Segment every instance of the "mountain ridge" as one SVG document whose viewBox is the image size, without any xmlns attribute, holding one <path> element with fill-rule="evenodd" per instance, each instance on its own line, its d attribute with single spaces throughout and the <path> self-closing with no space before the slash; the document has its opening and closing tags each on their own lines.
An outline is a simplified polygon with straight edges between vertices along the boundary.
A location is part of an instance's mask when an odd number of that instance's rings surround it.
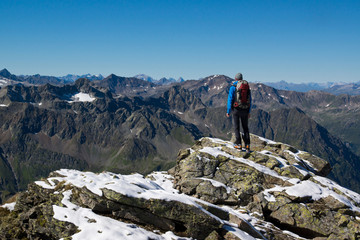
<svg viewBox="0 0 360 240">
<path fill-rule="evenodd" d="M 345 94 L 352 95 L 358 95 L 360 94 L 359 87 L 360 82 L 332 82 L 318 83 L 314 82 L 304 83 L 290 83 L 283 80 L 282 81 L 276 82 L 262 82 L 267 85 L 275 88 L 279 90 L 286 90 L 291 91 L 306 92 L 314 90 L 321 91 L 323 91 L 331 93 L 335 95 Z"/>
<path fill-rule="evenodd" d="M 228 83 L 232 79 L 220 76 L 212 76 L 197 82 L 188 82 L 157 90 L 157 95 L 130 93 L 134 96 L 127 94 L 133 86 L 125 87 L 128 83 L 139 87 L 139 92 L 144 91 L 144 80 L 128 79 L 112 75 L 107 82 L 119 87 L 124 95 L 118 95 L 107 87 L 99 88 L 96 82 L 85 79 L 79 79 L 73 85 L 55 86 L 49 84 L 40 86 L 8 86 L 0 90 L 0 147 L 3 152 L 4 164 L 11 161 L 20 189 L 24 189 L 29 181 L 46 175 L 60 165 L 52 165 L 48 159 L 60 158 L 64 168 L 68 166 L 82 170 L 100 171 L 105 170 L 126 173 L 135 169 L 142 173 L 157 169 L 167 169 L 173 166 L 176 150 L 190 145 L 197 139 L 204 136 L 215 136 L 231 138 L 232 128 L 230 120 L 225 118 L 223 102 L 228 90 Z M 343 156 L 353 156 L 344 154 L 347 147 L 335 141 L 330 151 L 325 148 L 328 140 L 324 140 L 323 136 L 329 139 L 336 139 L 321 134 L 305 114 L 294 110 L 290 122 L 283 121 L 278 117 L 277 108 L 263 112 L 259 112 L 261 101 L 269 101 L 267 93 L 259 91 L 258 102 L 254 102 L 255 106 L 250 123 L 251 131 L 260 135 L 267 134 L 282 129 L 284 125 L 289 128 L 298 123 L 298 118 L 310 123 L 304 125 L 304 131 L 293 128 L 313 145 L 312 149 L 319 150 L 318 155 L 329 156 L 327 152 L 332 152 L 337 157 L 330 158 L 336 168 L 336 174 L 332 178 L 353 189 L 358 189 L 358 181 L 356 176 L 353 181 L 349 180 L 356 168 L 341 168 L 341 161 L 348 162 L 352 166 L 356 158 L 352 157 L 348 160 Z M 26 166 L 36 159 L 47 162 L 50 166 L 44 170 L 38 169 L 28 173 Z M 4 186 L 2 200 L 14 193 L 15 178 L 4 174 L 10 181 Z M 286 138 L 287 133 L 276 134 L 276 141 L 286 140 L 290 145 L 293 138 Z M 290 93 L 297 99 L 299 93 Z M 306 135 L 308 129 L 313 135 Z M 265 135 L 272 139 L 275 135 Z M 342 149 L 338 154 L 335 149 Z M 78 95 L 86 97 L 82 100 Z"/>
<path fill-rule="evenodd" d="M 0 147 L 4 153 L 2 157 L 14 167 L 14 175 L 19 179 L 19 190 L 24 189 L 30 180 L 43 177 L 53 170 L 67 166 L 80 170 L 89 169 L 96 171 L 109 170 L 126 173 L 135 169 L 144 173 L 156 169 L 169 169 L 176 154 L 172 149 L 188 146 L 202 134 L 195 125 L 180 120 L 177 114 L 171 113 L 162 99 L 145 101 L 141 98 L 113 97 L 109 90 L 102 90 L 92 87 L 93 83 L 86 79 L 78 79 L 74 85 L 67 85 L 60 87 L 50 85 L 36 86 L 9 86 L 0 90 L 0 137 Z M 15 191 L 5 183 L 2 193 L 1 200 L 5 199 Z M 86 95 L 86 98 L 73 101 L 78 94 Z M 48 169 L 37 164 L 42 161 L 48 165 Z M 27 166 L 32 165 L 31 172 Z M 56 156 L 59 160 L 55 161 Z"/>
<path fill-rule="evenodd" d="M 13 86 L 5 87 L 0 90 L 0 132 L 1 138 L 0 147 L 9 157 L 4 154 L 4 167 L 10 158 L 16 175 L 22 189 L 30 179 L 48 174 L 49 169 L 45 171 L 33 171 L 29 175 L 19 159 L 32 159 L 36 156 L 40 159 L 50 154 L 49 160 L 59 156 L 63 163 L 78 166 L 80 170 L 89 169 L 96 171 L 108 170 L 125 173 L 137 168 L 144 173 L 157 168 L 166 169 L 173 165 L 174 151 L 190 145 L 198 138 L 204 136 L 215 136 L 230 139 L 232 131 L 231 119 L 226 118 L 224 112 L 227 94 L 233 79 L 220 75 L 213 75 L 198 81 L 188 81 L 169 86 L 144 88 L 152 85 L 142 80 L 111 75 L 103 87 L 99 86 L 98 82 L 81 79 L 70 85 L 54 86 L 49 84 L 40 86 Z M 345 97 L 316 92 L 302 93 L 277 90 L 262 84 L 250 83 L 253 91 L 253 108 L 250 123 L 251 132 L 280 141 L 284 141 L 309 151 L 317 151 L 316 154 L 332 161 L 336 175 L 331 177 L 344 185 L 358 191 L 358 181 L 353 172 L 358 168 L 353 167 L 357 157 L 350 153 L 347 144 L 343 144 L 330 134 L 325 132 L 308 118 L 319 109 L 338 111 L 338 107 L 348 104 L 349 112 L 357 109 L 357 97 Z M 14 177 L 6 175 L 9 180 L 5 187 L 14 192 L 15 181 Z M 293 127 L 299 124 L 298 118 L 307 123 L 302 127 Z M 25 150 L 29 157 L 20 156 L 17 152 Z M 288 133 L 279 129 L 294 129 L 294 133 Z M 298 143 L 296 133 L 302 138 L 303 142 Z M 131 156 L 136 161 L 131 161 L 125 156 Z M 106 159 L 100 165 L 97 159 Z M 282 108 L 302 110 L 278 110 Z M 286 121 L 285 115 L 290 117 L 291 121 Z M 319 102 L 319 106 L 315 107 L 313 102 Z M 342 168 L 341 161 L 348 167 Z M 327 108 L 328 101 L 333 101 Z M 350 176 L 355 176 L 352 182 Z M 25 173 L 26 178 L 21 177 Z"/>
<path fill-rule="evenodd" d="M 283 80 L 278 82 L 262 82 L 262 83 L 279 90 L 295 91 L 299 92 L 320 91 L 328 92 L 337 95 L 345 94 L 352 95 L 360 95 L 360 82 L 333 82 L 319 83 L 315 82 L 303 83 L 297 83 L 287 82 Z M 75 75 L 77 74 L 68 74 L 64 76 L 44 76 L 39 74 L 31 75 L 23 75 L 17 76 L 12 74 L 5 68 L 0 71 L 0 76 L 12 80 L 26 82 L 30 84 L 44 84 L 49 83 L 58 85 L 61 84 L 66 84 L 75 82 L 78 78 L 87 78 L 92 81 L 95 80 L 101 80 L 106 78 L 100 74 L 93 75 L 91 74 Z M 133 77 L 135 78 L 160 85 L 167 85 L 179 83 L 186 82 L 182 77 L 177 78 L 179 79 L 171 78 L 166 78 L 164 77 L 157 80 L 145 74 L 138 74 Z M 211 77 L 216 78 L 223 75 L 213 75 L 194 81 L 200 81 Z"/>
</svg>

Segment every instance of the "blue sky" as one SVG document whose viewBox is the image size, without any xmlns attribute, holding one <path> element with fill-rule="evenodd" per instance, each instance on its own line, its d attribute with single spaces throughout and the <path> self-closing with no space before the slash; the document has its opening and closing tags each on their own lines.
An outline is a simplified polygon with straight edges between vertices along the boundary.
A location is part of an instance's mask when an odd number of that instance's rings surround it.
<svg viewBox="0 0 360 240">
<path fill-rule="evenodd" d="M 176 0 L 142 0 L 121 1 L 109 0 L 94 1 L 48 0 L 0 0 L 0 69 L 6 68 L 14 74 L 35 74 L 59 76 L 70 74 L 100 73 L 106 76 L 113 73 L 120 76 L 132 76 L 143 73 L 158 79 L 162 77 L 182 77 L 186 79 L 197 79 L 215 74 L 222 74 L 232 77 L 238 72 L 242 72 L 247 80 L 264 82 L 285 80 L 291 82 L 360 81 L 360 0 L 337 0 L 290 0 L 286 1 L 266 0 L 259 1 L 253 0 L 246 1 Z"/>
</svg>

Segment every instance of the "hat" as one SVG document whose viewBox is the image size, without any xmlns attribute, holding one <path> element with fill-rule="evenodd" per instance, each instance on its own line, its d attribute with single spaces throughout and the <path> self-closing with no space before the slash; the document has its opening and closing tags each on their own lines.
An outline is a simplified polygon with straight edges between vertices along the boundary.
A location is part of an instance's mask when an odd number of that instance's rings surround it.
<svg viewBox="0 0 360 240">
<path fill-rule="evenodd" d="M 243 76 L 242 73 L 237 73 L 235 76 L 235 80 L 243 80 Z"/>
</svg>

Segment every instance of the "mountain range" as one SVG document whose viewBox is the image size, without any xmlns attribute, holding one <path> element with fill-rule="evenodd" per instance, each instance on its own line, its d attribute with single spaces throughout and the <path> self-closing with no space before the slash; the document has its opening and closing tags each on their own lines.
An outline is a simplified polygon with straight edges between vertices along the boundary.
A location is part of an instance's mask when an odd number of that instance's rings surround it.
<svg viewBox="0 0 360 240">
<path fill-rule="evenodd" d="M 95 75 L 88 74 L 82 75 L 77 75 L 69 74 L 65 76 L 60 77 L 50 76 L 44 76 L 39 74 L 31 75 L 21 75 L 17 76 L 10 73 L 7 69 L 4 69 L 0 71 L 0 87 L 6 85 L 22 84 L 27 85 L 40 85 L 47 84 L 58 85 L 62 85 L 75 82 L 77 79 L 82 78 L 86 78 L 92 81 L 93 80 L 101 80 L 104 78 L 101 74 Z"/>
<path fill-rule="evenodd" d="M 154 83 L 161 85 L 165 85 L 174 83 L 179 82 L 184 82 L 185 80 L 181 77 L 176 80 L 175 78 L 166 78 L 164 77 L 158 80 L 155 79 L 147 75 L 143 74 L 137 74 L 139 75 L 135 75 L 134 77 L 142 80 Z"/>
<path fill-rule="evenodd" d="M 323 91 L 331 93 L 335 95 L 347 94 L 350 95 L 360 95 L 360 81 L 355 83 L 336 82 L 316 83 L 311 82 L 307 83 L 289 83 L 283 80 L 282 81 L 276 82 L 262 82 L 265 84 L 272 87 L 280 90 L 284 90 L 302 92 L 307 92 L 313 90 Z"/>
<path fill-rule="evenodd" d="M 212 136 L 230 139 L 232 131 L 231 119 L 225 117 L 225 107 L 228 91 L 233 79 L 222 75 L 214 75 L 198 80 L 194 80 L 164 85 L 159 85 L 136 78 L 119 77 L 113 74 L 101 80 L 78 79 L 75 83 L 58 86 L 48 84 L 36 86 L 12 85 L 2 87 L 0 91 L 0 129 L 1 199 L 3 200 L 20 190 L 24 190 L 28 183 L 62 167 L 99 172 L 105 170 L 121 173 L 139 172 L 144 174 L 154 170 L 165 170 L 173 166 L 177 151 L 181 148 L 191 145 L 197 139 L 204 136 Z M 360 192 L 360 178 L 357 173 L 360 168 L 358 155 L 354 154 L 359 150 L 357 121 L 359 112 L 359 96 L 337 96 L 332 94 L 316 91 L 304 93 L 275 89 L 260 83 L 251 83 L 253 106 L 249 125 L 252 133 L 277 141 L 282 141 L 317 155 L 329 161 L 333 169 L 329 176 L 344 186 Z"/>
<path fill-rule="evenodd" d="M 103 80 L 105 77 L 100 74 L 95 75 L 89 74 L 78 75 L 72 74 L 68 74 L 65 76 L 56 77 L 54 76 L 44 76 L 39 74 L 33 75 L 21 75 L 17 76 L 10 73 L 7 69 L 0 70 L 0 87 L 6 85 L 20 84 L 31 85 L 42 85 L 47 83 L 55 85 L 59 85 L 70 84 L 81 78 L 86 78 L 92 81 L 98 80 Z M 144 80 L 151 83 L 159 85 L 167 85 L 179 82 L 184 82 L 185 80 L 181 77 L 177 79 L 171 78 L 163 78 L 156 80 L 151 77 L 144 74 L 139 74 L 133 77 L 134 78 Z M 110 77 L 111 75 L 107 76 Z"/>
<path fill-rule="evenodd" d="M 175 149 L 189 145 L 202 134 L 195 125 L 180 120 L 178 116 L 171 111 L 170 107 L 167 103 L 173 101 L 166 95 L 145 101 L 138 97 L 130 98 L 125 96 L 114 98 L 109 90 L 100 90 L 92 86 L 93 83 L 86 79 L 79 79 L 72 85 L 67 85 L 60 87 L 48 84 L 40 86 L 26 86 L 20 85 L 8 86 L 0 90 L 0 140 L 1 179 L 5 179 L 0 186 L 3 199 L 17 191 L 24 189 L 30 180 L 36 179 L 47 174 L 51 171 L 67 166 L 77 169 L 89 169 L 95 171 L 109 170 L 117 172 L 129 173 L 135 170 L 141 173 L 145 173 L 157 169 L 166 169 L 173 165 L 173 160 L 177 153 Z"/>
<path fill-rule="evenodd" d="M 69 75 L 59 77 L 57 78 L 64 80 L 66 82 L 74 82 L 78 79 L 82 78 L 86 78 L 90 80 L 90 81 L 97 80 L 102 80 L 104 77 L 100 74 L 95 75 L 87 74 L 81 75 L 67 74 Z"/>
<path fill-rule="evenodd" d="M 317 82 L 301 83 L 293 83 L 282 80 L 278 82 L 262 82 L 265 84 L 279 90 L 284 90 L 302 92 L 306 92 L 314 90 L 327 92 L 336 95 L 346 94 L 351 95 L 360 95 L 360 81 L 355 83 L 337 82 L 315 83 Z M 56 77 L 52 76 L 43 76 L 38 74 L 34 75 L 23 75 L 17 76 L 10 73 L 7 69 L 0 70 L 0 87 L 4 85 L 8 85 L 20 83 L 25 84 L 30 84 L 39 85 L 49 83 L 55 85 L 71 84 L 80 78 L 86 78 L 91 81 L 104 79 L 105 77 L 100 74 L 94 75 L 90 74 L 86 74 L 80 75 L 69 74 L 65 76 Z M 181 77 L 177 79 L 173 78 L 167 78 L 155 79 L 150 76 L 143 74 L 139 74 L 132 77 L 159 85 L 167 85 L 185 82 L 185 80 Z M 202 80 L 203 78 L 199 79 Z"/>
</svg>

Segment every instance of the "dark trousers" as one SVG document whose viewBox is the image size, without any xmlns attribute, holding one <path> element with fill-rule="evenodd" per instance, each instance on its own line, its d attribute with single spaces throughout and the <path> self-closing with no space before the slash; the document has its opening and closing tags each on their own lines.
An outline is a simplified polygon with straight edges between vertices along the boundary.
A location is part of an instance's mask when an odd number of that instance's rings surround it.
<svg viewBox="0 0 360 240">
<path fill-rule="evenodd" d="M 243 130 L 244 134 L 243 132 L 242 138 L 245 144 L 246 145 L 250 145 L 250 138 L 248 125 L 248 121 L 249 111 L 246 109 L 233 109 L 234 131 L 235 130 L 236 141 L 235 144 L 241 144 L 240 124 L 240 119 Z"/>
</svg>

